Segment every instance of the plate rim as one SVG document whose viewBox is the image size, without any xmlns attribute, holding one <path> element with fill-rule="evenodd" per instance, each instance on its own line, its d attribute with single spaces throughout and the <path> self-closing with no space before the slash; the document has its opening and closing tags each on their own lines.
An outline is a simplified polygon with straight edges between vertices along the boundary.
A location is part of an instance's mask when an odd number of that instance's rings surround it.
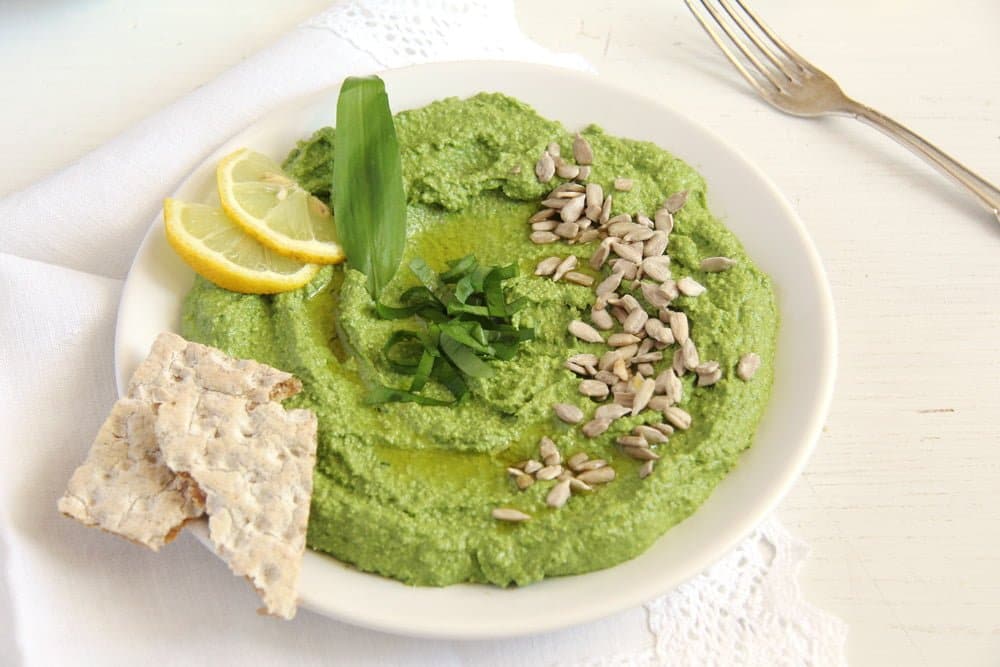
<svg viewBox="0 0 1000 667">
<path fill-rule="evenodd" d="M 421 64 L 375 72 L 389 83 L 395 79 L 452 71 L 452 76 L 464 69 L 467 74 L 490 69 L 493 76 L 516 75 L 518 71 L 579 80 L 628 97 L 641 99 L 693 128 L 756 177 L 766 189 L 766 195 L 780 210 L 796 235 L 817 286 L 817 314 L 821 329 L 819 364 L 820 376 L 815 380 L 818 392 L 807 427 L 803 428 L 803 441 L 782 473 L 780 482 L 768 487 L 766 500 L 757 504 L 753 511 L 740 513 L 727 539 L 716 540 L 699 566 L 689 566 L 673 575 L 672 581 L 649 592 L 625 595 L 599 609 L 557 615 L 547 624 L 529 626 L 524 623 L 489 629 L 480 626 L 444 627 L 424 621 L 408 624 L 378 621 L 377 615 L 352 614 L 301 593 L 303 607 L 351 624 L 400 635 L 439 639 L 499 639 L 543 633 L 595 620 L 641 604 L 672 590 L 711 566 L 746 538 L 763 519 L 770 515 L 800 477 L 816 446 L 831 405 L 835 384 L 838 353 L 838 339 L 832 290 L 820 255 L 802 220 L 771 178 L 735 146 L 713 130 L 659 98 L 586 72 L 549 65 L 512 61 L 488 60 Z M 234 134 L 207 151 L 204 158 L 181 179 L 170 196 L 181 191 L 207 167 L 214 171 L 214 163 L 221 150 L 270 119 L 304 111 L 336 93 L 341 82 L 283 102 L 265 112 Z M 123 285 L 115 326 L 114 357 L 116 386 L 121 397 L 126 384 L 121 343 L 126 316 L 126 299 L 131 298 L 130 281 L 156 232 L 163 226 L 161 212 L 151 223 L 133 259 Z M 307 550 L 306 556 L 324 559 L 366 577 L 386 578 L 351 568 L 325 554 Z M 207 538 L 207 522 L 203 519 L 190 526 L 195 537 L 212 550 Z M 439 589 L 408 587 L 413 590 L 446 590 L 456 587 L 496 588 L 480 584 L 457 584 Z M 597 572 L 607 572 L 623 567 L 623 563 Z M 555 579 L 580 579 L 593 573 Z M 709 181 L 709 200 L 711 204 L 713 186 Z M 773 397 L 764 415 L 772 409 Z"/>
</svg>

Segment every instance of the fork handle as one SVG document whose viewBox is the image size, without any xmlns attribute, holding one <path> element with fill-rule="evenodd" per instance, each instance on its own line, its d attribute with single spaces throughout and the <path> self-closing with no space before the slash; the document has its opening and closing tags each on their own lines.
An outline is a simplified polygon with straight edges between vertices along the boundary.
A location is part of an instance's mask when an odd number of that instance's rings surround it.
<svg viewBox="0 0 1000 667">
<path fill-rule="evenodd" d="M 1000 190 L 917 134 L 899 123 L 875 110 L 850 99 L 849 104 L 842 110 L 847 114 L 878 129 L 930 163 L 941 172 L 963 186 L 1000 220 Z"/>
</svg>

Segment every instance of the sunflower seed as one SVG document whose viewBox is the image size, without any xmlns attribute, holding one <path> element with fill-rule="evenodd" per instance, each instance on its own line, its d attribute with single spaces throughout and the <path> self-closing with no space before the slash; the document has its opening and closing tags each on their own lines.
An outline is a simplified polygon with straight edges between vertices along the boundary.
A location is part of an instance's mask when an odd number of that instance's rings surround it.
<svg viewBox="0 0 1000 667">
<path fill-rule="evenodd" d="M 536 473 L 542 469 L 543 465 L 539 461 L 533 460 L 528 460 L 524 466 L 524 472 L 530 475 Z"/>
<path fill-rule="evenodd" d="M 690 414 L 678 406 L 671 406 L 663 411 L 664 417 L 669 424 L 678 429 L 683 430 L 690 428 L 692 421 Z"/>
<path fill-rule="evenodd" d="M 661 343 L 670 344 L 674 342 L 674 338 L 669 328 L 657 319 L 650 318 L 645 322 L 644 327 L 647 336 Z"/>
<path fill-rule="evenodd" d="M 555 220 L 543 220 L 543 221 L 532 223 L 531 226 L 532 231 L 537 232 L 552 232 L 558 226 L 558 222 Z"/>
<path fill-rule="evenodd" d="M 555 479 L 558 481 L 566 481 L 574 478 L 573 472 L 569 470 L 564 468 L 562 473 Z"/>
<path fill-rule="evenodd" d="M 579 320 L 573 320 L 568 326 L 569 333 L 581 340 L 587 342 L 596 343 L 600 343 L 604 342 L 599 332 L 589 325 Z"/>
<path fill-rule="evenodd" d="M 587 353 L 582 353 L 571 356 L 567 361 L 572 362 L 586 368 L 587 367 L 595 368 L 598 362 L 598 358 L 596 355 Z"/>
<path fill-rule="evenodd" d="M 750 381 L 760 367 L 761 363 L 761 359 L 758 354 L 751 352 L 741 356 L 737 365 L 737 376 L 744 381 Z"/>
<path fill-rule="evenodd" d="M 646 257 L 656 257 L 664 254 L 669 244 L 669 238 L 665 232 L 661 231 L 654 231 L 650 237 L 645 241 L 642 254 Z"/>
<path fill-rule="evenodd" d="M 615 391 L 613 399 L 614 403 L 628 408 L 631 413 L 631 407 L 634 401 L 634 392 L 630 391 Z"/>
<path fill-rule="evenodd" d="M 578 263 L 578 258 L 574 255 L 569 255 L 560 261 L 553 273 L 552 280 L 557 281 L 561 279 L 565 274 L 576 267 Z"/>
<path fill-rule="evenodd" d="M 582 232 L 576 241 L 581 244 L 589 243 L 599 238 L 600 234 L 599 230 L 595 229 L 589 229 Z"/>
<path fill-rule="evenodd" d="M 546 503 L 549 507 L 560 508 L 566 503 L 570 496 L 570 480 L 566 479 L 557 483 L 549 492 L 546 498 Z"/>
<path fill-rule="evenodd" d="M 591 183 L 586 186 L 586 198 L 587 206 L 600 209 L 603 204 L 604 198 L 603 189 L 601 185 L 597 183 Z"/>
<path fill-rule="evenodd" d="M 561 238 L 549 231 L 536 231 L 531 233 L 530 238 L 531 241 L 536 244 L 548 244 L 556 241 Z"/>
<path fill-rule="evenodd" d="M 613 351 L 615 355 L 624 360 L 627 361 L 635 357 L 639 350 L 639 346 L 635 344 L 617 348 L 617 349 Z"/>
<path fill-rule="evenodd" d="M 559 213 L 563 222 L 574 222 L 580 218 L 585 204 L 585 199 L 581 194 L 569 199 L 567 204 L 560 208 Z"/>
<path fill-rule="evenodd" d="M 640 413 L 639 412 L 646 408 L 653 395 L 655 384 L 654 379 L 646 378 L 636 392 L 631 412 L 632 417 Z"/>
<path fill-rule="evenodd" d="M 621 258 L 631 262 L 637 265 L 642 261 L 642 254 L 641 250 L 637 250 L 631 246 L 620 242 L 613 242 L 611 244 L 611 249 Z"/>
<path fill-rule="evenodd" d="M 563 471 L 562 465 L 547 465 L 538 470 L 535 476 L 536 480 L 541 481 L 547 481 L 557 478 Z"/>
<path fill-rule="evenodd" d="M 603 459 L 592 459 L 580 464 L 580 471 L 582 472 L 600 469 L 608 466 L 607 461 Z"/>
<path fill-rule="evenodd" d="M 583 435 L 589 438 L 594 438 L 604 433 L 609 427 L 611 423 L 608 419 L 593 419 L 580 428 Z"/>
<path fill-rule="evenodd" d="M 644 424 L 636 426 L 632 431 L 638 435 L 641 435 L 647 442 L 654 444 L 662 444 L 668 442 L 668 439 L 666 435 L 657 429 Z"/>
<path fill-rule="evenodd" d="M 535 173 L 538 181 L 542 183 L 549 183 L 555 174 L 555 163 L 551 154 L 546 151 L 542 154 L 535 167 Z"/>
<path fill-rule="evenodd" d="M 537 265 L 534 274 L 537 276 L 548 276 L 552 275 L 563 260 L 560 257 L 552 256 L 541 260 Z"/>
<path fill-rule="evenodd" d="M 718 361 L 706 361 L 699 364 L 694 370 L 695 373 L 699 375 L 706 374 L 710 374 L 719 369 L 720 365 Z"/>
<path fill-rule="evenodd" d="M 617 437 L 616 441 L 620 446 L 624 446 L 648 448 L 649 444 L 641 435 L 623 435 Z"/>
<path fill-rule="evenodd" d="M 594 379 L 604 383 L 605 384 L 610 386 L 618 382 L 619 378 L 611 371 L 603 370 L 598 372 L 594 375 Z"/>
<path fill-rule="evenodd" d="M 514 467 L 508 467 L 507 470 L 508 475 L 515 478 L 519 476 L 525 476 L 524 470 Z"/>
<path fill-rule="evenodd" d="M 682 349 L 678 347 L 675 351 L 672 362 L 672 371 L 679 377 L 683 377 L 687 371 L 684 361 L 684 354 Z"/>
<path fill-rule="evenodd" d="M 671 404 L 665 395 L 654 395 L 647 406 L 647 409 L 659 412 L 661 412 L 671 405 Z"/>
<path fill-rule="evenodd" d="M 720 272 L 725 271 L 731 268 L 736 264 L 735 260 L 725 257 L 710 257 L 702 260 L 700 264 L 701 270 L 708 272 Z"/>
<path fill-rule="evenodd" d="M 564 162 L 556 165 L 556 173 L 560 178 L 571 179 L 578 178 L 580 169 L 579 166 Z"/>
<path fill-rule="evenodd" d="M 593 152 L 587 140 L 578 133 L 574 136 L 573 145 L 573 153 L 575 161 L 581 165 L 591 165 L 593 162 Z"/>
<path fill-rule="evenodd" d="M 534 223 L 543 221 L 547 220 L 551 218 L 555 212 L 555 209 L 549 208 L 543 208 L 530 217 L 528 221 L 530 223 Z"/>
<path fill-rule="evenodd" d="M 616 474 L 612 467 L 605 465 L 605 466 L 593 469 L 586 470 L 578 475 L 577 479 L 589 485 L 607 483 L 615 479 Z"/>
<path fill-rule="evenodd" d="M 553 410 L 558 418 L 564 422 L 570 424 L 576 424 L 583 420 L 584 415 L 581 409 L 575 405 L 564 403 L 558 403 L 553 405 Z"/>
<path fill-rule="evenodd" d="M 655 369 L 651 363 L 645 362 L 637 365 L 637 372 L 645 376 L 650 376 L 655 373 Z"/>
<path fill-rule="evenodd" d="M 717 366 L 713 369 L 703 373 L 699 372 L 698 374 L 697 386 L 702 387 L 714 385 L 722 378 L 722 370 Z"/>
<path fill-rule="evenodd" d="M 662 393 L 671 404 L 679 402 L 683 397 L 683 385 L 672 369 L 665 369 L 657 378 L 657 385 L 658 389 L 662 389 Z"/>
<path fill-rule="evenodd" d="M 617 379 L 611 383 L 613 386 L 618 384 L 619 381 L 626 381 L 630 378 L 629 374 L 628 367 L 624 359 L 618 358 L 612 368 L 612 375 Z"/>
<path fill-rule="evenodd" d="M 637 264 L 628 260 L 619 258 L 613 261 L 611 265 L 611 269 L 613 273 L 620 273 L 623 279 L 632 280 L 636 278 L 638 266 Z"/>
<path fill-rule="evenodd" d="M 653 471 L 655 463 L 652 459 L 643 463 L 639 470 L 638 474 L 640 479 L 644 479 L 650 475 Z"/>
<path fill-rule="evenodd" d="M 623 277 L 623 273 L 612 272 L 609 276 L 599 283 L 595 290 L 596 295 L 600 297 L 613 293 L 619 288 Z"/>
<path fill-rule="evenodd" d="M 613 225 L 619 223 L 627 223 L 632 224 L 632 216 L 627 213 L 621 213 L 610 218 L 608 222 L 608 226 Z"/>
<path fill-rule="evenodd" d="M 655 212 L 654 217 L 654 225 L 655 229 L 662 231 L 668 234 L 674 229 L 674 219 L 672 213 L 663 207 Z"/>
<path fill-rule="evenodd" d="M 594 417 L 598 419 L 604 419 L 612 421 L 622 417 L 629 413 L 630 409 L 620 405 L 612 404 L 605 404 L 607 405 L 602 405 L 595 410 Z"/>
<path fill-rule="evenodd" d="M 558 450 L 553 440 L 547 436 L 540 437 L 539 446 L 539 454 L 543 459 L 552 455 L 558 452 Z"/>
<path fill-rule="evenodd" d="M 662 282 L 671 278 L 670 259 L 667 255 L 657 255 L 659 256 L 646 257 L 642 262 L 642 266 L 644 273 L 657 281 Z"/>
<path fill-rule="evenodd" d="M 656 308 L 663 308 L 671 302 L 668 292 L 661 287 L 663 286 L 657 284 L 644 282 L 641 286 L 641 290 L 644 298 L 648 304 Z"/>
<path fill-rule="evenodd" d="M 678 344 L 684 344 L 689 338 L 689 322 L 685 313 L 677 311 L 668 311 L 669 321 L 669 325 L 675 340 Z"/>
<path fill-rule="evenodd" d="M 613 198 L 612 195 L 607 195 L 604 200 L 598 222 L 602 225 L 607 224 L 610 218 Z"/>
<path fill-rule="evenodd" d="M 628 334 L 638 334 L 644 331 L 644 327 L 649 318 L 648 313 L 644 310 L 640 308 L 631 311 L 623 324 L 623 330 Z"/>
<path fill-rule="evenodd" d="M 609 392 L 608 385 L 597 380 L 588 380 L 582 380 L 579 386 L 579 391 L 582 395 L 602 400 L 608 396 Z"/>
<path fill-rule="evenodd" d="M 627 216 L 616 216 L 616 219 L 612 219 L 607 226 L 607 231 L 610 236 L 623 237 L 629 233 L 636 230 L 641 229 L 642 228 L 630 221 Z"/>
<path fill-rule="evenodd" d="M 543 462 L 546 466 L 556 466 L 561 464 L 562 460 L 560 452 L 555 452 L 554 454 L 544 457 Z"/>
<path fill-rule="evenodd" d="M 573 455 L 568 459 L 567 464 L 570 469 L 574 471 L 579 471 L 579 465 L 589 460 L 589 456 L 584 452 L 579 452 Z"/>
<path fill-rule="evenodd" d="M 655 233 L 653 230 L 637 225 L 637 229 L 634 229 L 625 235 L 624 240 L 629 242 L 644 241 L 651 238 Z"/>
<path fill-rule="evenodd" d="M 563 366 L 575 374 L 582 376 L 590 375 L 591 373 L 585 368 L 577 364 L 567 360 Z"/>
<path fill-rule="evenodd" d="M 579 193 L 585 193 L 585 186 L 579 183 L 571 182 L 565 182 L 556 187 L 553 192 L 563 192 L 565 191 Z"/>
<path fill-rule="evenodd" d="M 614 180 L 613 186 L 615 190 L 620 191 L 631 191 L 633 187 L 634 183 L 632 179 L 624 178 L 619 177 Z"/>
<path fill-rule="evenodd" d="M 594 280 L 591 276 L 575 271 L 569 271 L 564 277 L 567 282 L 586 287 L 592 286 Z"/>
<path fill-rule="evenodd" d="M 668 424 L 664 423 L 657 423 L 649 425 L 653 428 L 659 431 L 668 437 L 674 433 L 674 428 Z"/>
<path fill-rule="evenodd" d="M 623 452 L 634 459 L 644 461 L 652 461 L 659 460 L 660 456 L 650 449 L 641 447 L 627 447 L 623 447 Z"/>
<path fill-rule="evenodd" d="M 590 319 L 598 329 L 605 330 L 610 330 L 614 325 L 613 319 L 606 309 L 592 309 Z"/>
<path fill-rule="evenodd" d="M 530 520 L 531 516 L 515 509 L 509 508 L 494 508 L 491 513 L 493 518 L 501 521 L 512 522 L 524 522 Z"/>
<path fill-rule="evenodd" d="M 684 190 L 673 194 L 663 203 L 663 208 L 667 210 L 670 214 L 674 214 L 682 208 L 686 202 L 688 197 L 688 190 Z"/>
<path fill-rule="evenodd" d="M 533 485 L 535 481 L 533 477 L 527 474 L 523 474 L 515 478 L 515 483 L 519 490 L 523 491 Z"/>
<path fill-rule="evenodd" d="M 574 477 L 575 478 L 568 479 L 571 491 L 575 492 L 575 493 L 592 491 L 594 489 L 590 485 Z"/>
<path fill-rule="evenodd" d="M 687 338 L 681 346 L 681 350 L 683 357 L 683 362 L 686 369 L 692 371 L 696 369 L 700 362 L 696 346 L 691 338 Z"/>
<path fill-rule="evenodd" d="M 565 205 L 569 203 L 570 199 L 566 198 L 561 198 L 554 196 L 549 198 L 541 201 L 542 205 L 548 208 L 551 208 L 557 211 L 564 207 Z"/>
<path fill-rule="evenodd" d="M 680 292 L 686 296 L 695 297 L 699 296 L 705 292 L 706 288 L 689 276 L 677 280 L 677 287 Z"/>
<path fill-rule="evenodd" d="M 579 168 L 578 177 L 577 175 L 578 180 L 586 180 L 590 177 L 591 173 L 591 165 L 580 165 Z"/>
<path fill-rule="evenodd" d="M 634 356 L 633 358 L 629 360 L 630 364 L 635 365 L 656 363 L 662 360 L 663 356 L 663 353 L 659 351 L 648 351 Z"/>
<path fill-rule="evenodd" d="M 564 239 L 574 239 L 579 234 L 580 228 L 576 222 L 564 222 L 557 225 L 552 231 L 558 236 Z"/>
<path fill-rule="evenodd" d="M 598 246 L 589 260 L 589 266 L 596 271 L 600 270 L 610 254 L 610 242 L 604 239 Z"/>
<path fill-rule="evenodd" d="M 654 230 L 654 222 L 648 217 L 642 213 L 637 213 L 635 218 L 637 223 L 650 230 Z"/>
<path fill-rule="evenodd" d="M 619 357 L 620 350 L 609 350 L 602 355 L 599 361 L 598 368 L 603 371 L 610 371 L 612 368 L 615 362 Z"/>
<path fill-rule="evenodd" d="M 607 340 L 607 344 L 612 347 L 623 347 L 634 344 L 639 342 L 640 339 L 635 335 L 628 333 L 612 333 Z"/>
</svg>

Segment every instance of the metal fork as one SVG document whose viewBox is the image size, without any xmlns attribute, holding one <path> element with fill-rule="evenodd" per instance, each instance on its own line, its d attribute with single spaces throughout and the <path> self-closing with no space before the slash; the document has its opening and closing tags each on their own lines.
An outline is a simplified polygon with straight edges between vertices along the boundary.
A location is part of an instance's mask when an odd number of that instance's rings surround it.
<svg viewBox="0 0 1000 667">
<path fill-rule="evenodd" d="M 800 116 L 841 115 L 853 117 L 878 129 L 930 163 L 941 172 L 963 186 L 1000 220 L 1000 190 L 914 132 L 875 110 L 848 97 L 833 79 L 801 56 L 786 44 L 741 0 L 735 0 L 738 10 L 727 0 L 685 0 L 688 7 L 711 38 L 742 75 L 765 100 L 783 112 Z M 726 44 L 699 6 L 704 9 L 743 57 L 737 56 Z"/>
</svg>

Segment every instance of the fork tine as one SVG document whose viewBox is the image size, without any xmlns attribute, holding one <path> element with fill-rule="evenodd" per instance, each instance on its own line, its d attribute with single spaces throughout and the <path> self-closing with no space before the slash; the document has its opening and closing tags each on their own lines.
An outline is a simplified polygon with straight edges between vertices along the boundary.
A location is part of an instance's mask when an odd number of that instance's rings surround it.
<svg viewBox="0 0 1000 667">
<path fill-rule="evenodd" d="M 699 11 L 694 7 L 694 0 L 685 0 L 685 3 L 696 19 L 712 40 L 748 83 L 760 94 L 766 97 L 774 92 L 767 89 L 758 78 L 752 75 L 744 66 L 740 59 L 736 57 L 724 43 L 718 34 L 713 29 Z"/>
<path fill-rule="evenodd" d="M 748 61 L 763 75 L 768 79 L 775 89 L 782 90 L 781 84 L 769 68 L 764 65 L 760 61 L 729 26 L 724 21 L 724 20 L 716 8 L 707 0 L 701 0 L 701 4 L 712 16 L 717 24 Z"/>
<path fill-rule="evenodd" d="M 719 4 L 766 58 L 786 76 L 790 80 L 795 80 L 795 77 L 788 67 L 784 60 L 779 57 L 774 52 L 773 48 L 767 46 L 747 24 L 739 12 L 734 9 L 728 0 L 718 0 Z"/>
<path fill-rule="evenodd" d="M 808 72 L 811 68 L 811 63 L 795 51 L 789 46 L 772 30 L 764 23 L 762 19 L 741 0 L 735 0 L 740 7 L 769 39 L 773 43 L 796 65 L 804 72 Z"/>
</svg>

